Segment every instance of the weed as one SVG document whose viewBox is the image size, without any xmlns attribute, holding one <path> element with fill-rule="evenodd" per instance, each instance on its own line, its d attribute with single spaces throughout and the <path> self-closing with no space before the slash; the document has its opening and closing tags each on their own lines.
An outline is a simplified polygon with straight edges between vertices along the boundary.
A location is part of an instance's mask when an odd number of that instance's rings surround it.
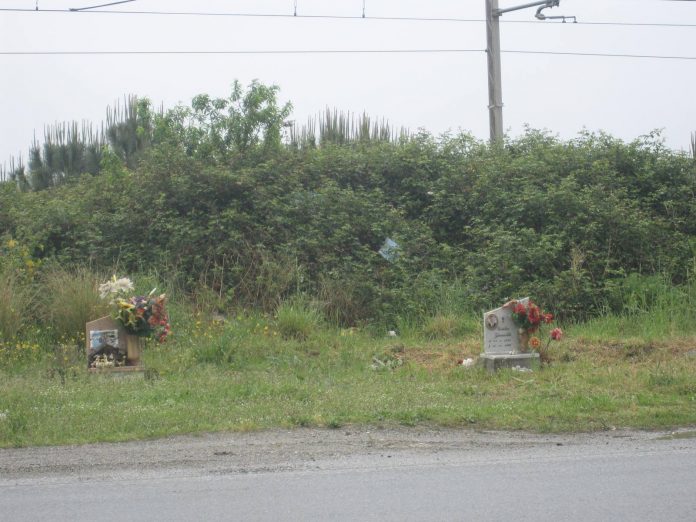
<svg viewBox="0 0 696 522">
<path fill-rule="evenodd" d="M 313 333 L 317 332 L 321 322 L 321 316 L 317 309 L 311 305 L 301 300 L 293 300 L 295 301 L 284 302 L 277 308 L 275 316 L 277 328 L 281 335 L 285 339 L 294 339 L 302 341 L 308 339 Z"/>
<path fill-rule="evenodd" d="M 330 429 L 339 429 L 342 427 L 342 423 L 337 419 L 331 419 L 326 423 L 326 427 Z"/>
<path fill-rule="evenodd" d="M 222 364 L 228 364 L 234 360 L 234 352 L 238 345 L 233 332 L 229 330 L 224 330 L 216 335 L 197 343 L 194 349 L 194 357 L 197 362 L 217 365 Z"/>
<path fill-rule="evenodd" d="M 40 311 L 44 324 L 51 326 L 57 339 L 75 338 L 81 335 L 87 322 L 109 314 L 111 310 L 109 304 L 100 298 L 96 289 L 99 282 L 106 278 L 96 274 L 85 268 L 79 268 L 72 270 L 56 267 L 46 271 L 42 278 L 42 288 L 40 304 Z"/>
<path fill-rule="evenodd" d="M 0 341 L 4 339 L 7 340 L 15 338 L 20 331 L 32 320 L 32 316 L 31 311 L 33 307 L 34 297 L 29 287 L 21 283 L 20 278 L 10 268 L 5 269 L 0 269 Z"/>
<path fill-rule="evenodd" d="M 660 370 L 653 371 L 649 375 L 648 382 L 649 386 L 654 387 L 666 387 L 671 386 L 677 383 L 679 379 L 673 373 Z"/>
<path fill-rule="evenodd" d="M 423 332 L 426 337 L 431 340 L 438 339 L 446 339 L 454 337 L 458 333 L 460 324 L 458 319 L 456 316 L 448 314 L 449 315 L 437 315 L 428 319 L 423 328 Z"/>
</svg>

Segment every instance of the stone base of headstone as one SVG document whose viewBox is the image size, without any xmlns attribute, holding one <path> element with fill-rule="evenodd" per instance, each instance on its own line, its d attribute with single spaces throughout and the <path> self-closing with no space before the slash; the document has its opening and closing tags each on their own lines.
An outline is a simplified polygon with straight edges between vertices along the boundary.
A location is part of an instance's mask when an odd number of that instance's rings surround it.
<svg viewBox="0 0 696 522">
<path fill-rule="evenodd" d="M 111 378 L 144 378 L 147 372 L 145 368 L 141 366 L 124 366 L 122 367 L 100 368 L 89 368 L 88 370 L 89 374 L 100 375 Z"/>
<path fill-rule="evenodd" d="M 538 353 L 533 352 L 531 353 L 509 354 L 482 354 L 480 357 L 481 364 L 490 372 L 494 372 L 500 369 L 510 369 L 515 367 L 519 367 L 534 370 L 540 368 L 540 357 Z"/>
</svg>

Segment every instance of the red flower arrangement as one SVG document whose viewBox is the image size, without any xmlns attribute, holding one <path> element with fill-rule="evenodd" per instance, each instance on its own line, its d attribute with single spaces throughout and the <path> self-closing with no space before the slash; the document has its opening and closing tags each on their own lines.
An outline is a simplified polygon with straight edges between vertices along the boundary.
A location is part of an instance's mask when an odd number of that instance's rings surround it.
<svg viewBox="0 0 696 522">
<path fill-rule="evenodd" d="M 541 308 L 531 300 L 526 300 L 526 302 L 514 301 L 507 302 L 504 306 L 512 309 L 512 319 L 518 327 L 520 336 L 526 339 L 532 334 L 537 333 L 543 324 L 547 325 L 552 323 L 554 319 L 553 314 L 544 312 Z M 550 336 L 543 351 L 541 349 L 541 342 L 539 338 L 534 336 L 528 341 L 530 346 L 534 349 L 538 350 L 543 354 L 547 350 L 551 340 L 560 341 L 563 335 L 561 328 L 555 328 L 550 332 Z"/>
<path fill-rule="evenodd" d="M 528 333 L 534 333 L 538 330 L 542 323 L 549 324 L 553 321 L 554 317 L 552 313 L 544 313 L 541 308 L 529 299 L 526 304 L 522 302 L 512 301 L 507 304 L 512 306 L 512 316 L 516 325 L 524 330 Z"/>
</svg>

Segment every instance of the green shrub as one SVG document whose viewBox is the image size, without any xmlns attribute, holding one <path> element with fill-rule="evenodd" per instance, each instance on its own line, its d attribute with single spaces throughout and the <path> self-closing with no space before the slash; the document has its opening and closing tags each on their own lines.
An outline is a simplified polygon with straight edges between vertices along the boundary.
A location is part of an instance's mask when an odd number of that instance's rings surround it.
<svg viewBox="0 0 696 522">
<path fill-rule="evenodd" d="M 561 319 L 580 320 L 599 315 L 605 310 L 635 312 L 675 296 L 664 288 L 685 283 L 696 251 L 696 181 L 691 160 L 665 148 L 656 134 L 628 144 L 604 134 L 584 133 L 576 140 L 564 141 L 533 129 L 497 148 L 466 135 L 433 137 L 424 132 L 398 141 L 328 139 L 324 145 L 285 147 L 257 136 L 256 146 L 217 142 L 223 127 L 205 130 L 185 123 L 196 113 L 209 123 L 211 104 L 227 102 L 200 96 L 191 110 L 163 115 L 155 124 L 150 145 L 128 169 L 114 165 L 51 190 L 29 193 L 0 189 L 0 232 L 27 246 L 25 263 L 39 257 L 104 269 L 117 263 L 131 274 L 156 268 L 181 291 L 198 294 L 205 309 L 254 309 L 269 313 L 297 293 L 309 293 L 320 300 L 327 319 L 345 326 L 374 322 L 393 326 L 400 318 L 418 325 L 424 317 L 488 308 L 523 295 L 534 296 Z M 399 260 L 385 260 L 377 253 L 388 236 L 400 244 Z M 272 105 L 275 91 L 257 87 L 256 92 Z M 238 123 L 253 112 L 228 116 Z M 626 284 L 621 281 L 629 274 L 640 274 Z M 200 285 L 210 289 L 210 294 L 196 291 Z"/>
</svg>

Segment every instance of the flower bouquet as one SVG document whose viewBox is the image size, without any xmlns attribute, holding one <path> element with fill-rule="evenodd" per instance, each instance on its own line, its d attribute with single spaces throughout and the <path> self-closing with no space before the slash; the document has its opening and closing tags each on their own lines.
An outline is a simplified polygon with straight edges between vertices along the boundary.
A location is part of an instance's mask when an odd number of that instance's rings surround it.
<svg viewBox="0 0 696 522">
<path fill-rule="evenodd" d="M 544 325 L 548 325 L 552 323 L 554 319 L 553 314 L 544 312 L 541 308 L 530 299 L 508 302 L 505 306 L 512 309 L 512 318 L 518 328 L 518 332 L 523 350 L 529 347 L 539 352 L 543 360 L 548 361 L 547 350 L 551 340 L 559 341 L 564 334 L 560 328 L 555 328 L 551 331 L 545 347 L 541 348 L 542 343 L 539 337 L 538 333 Z"/>
<path fill-rule="evenodd" d="M 123 325 L 127 332 L 142 337 L 154 337 L 160 342 L 164 342 L 171 329 L 166 308 L 166 294 L 155 295 L 156 289 L 152 290 L 147 296 L 127 296 L 127 293 L 133 290 L 133 283 L 127 278 L 118 279 L 114 275 L 111 280 L 99 286 L 100 295 L 102 299 L 109 298 L 111 304 L 116 305 L 116 319 Z"/>
<path fill-rule="evenodd" d="M 158 296 L 153 295 L 154 290 L 147 296 L 134 296 L 127 299 L 118 299 L 117 304 L 118 308 L 117 319 L 121 322 L 128 332 L 143 337 L 155 337 L 159 342 L 163 342 L 170 333 L 170 326 L 165 306 L 166 295 L 162 294 Z"/>
</svg>

